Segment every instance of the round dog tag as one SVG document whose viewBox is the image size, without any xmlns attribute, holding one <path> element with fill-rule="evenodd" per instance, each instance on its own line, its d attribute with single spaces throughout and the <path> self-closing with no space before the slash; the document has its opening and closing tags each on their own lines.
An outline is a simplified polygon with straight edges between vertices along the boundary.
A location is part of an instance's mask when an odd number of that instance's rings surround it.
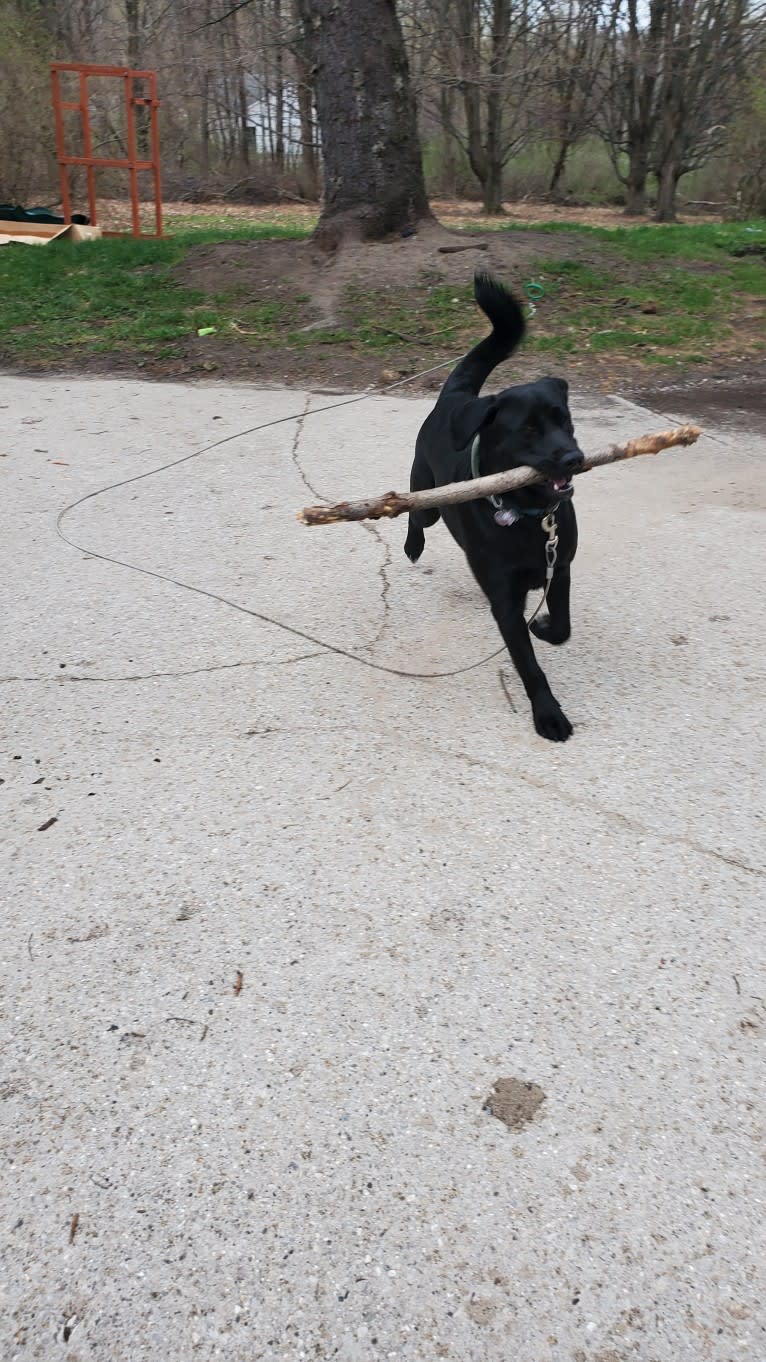
<svg viewBox="0 0 766 1362">
<path fill-rule="evenodd" d="M 515 511 L 508 509 L 500 509 L 495 512 L 494 517 L 496 523 L 503 527 L 509 527 L 516 523 L 520 518 Z"/>
</svg>

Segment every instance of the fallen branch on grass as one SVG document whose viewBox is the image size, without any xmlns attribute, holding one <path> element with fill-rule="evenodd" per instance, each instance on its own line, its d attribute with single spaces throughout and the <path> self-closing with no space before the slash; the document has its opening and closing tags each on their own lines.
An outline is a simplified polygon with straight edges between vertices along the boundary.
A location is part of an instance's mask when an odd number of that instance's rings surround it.
<svg viewBox="0 0 766 1362">
<path fill-rule="evenodd" d="M 437 248 L 439 253 L 448 254 L 459 253 L 470 250 L 488 250 L 488 243 L 484 242 L 478 243 L 470 243 L 458 245 L 451 245 L 441 246 Z"/>
<path fill-rule="evenodd" d="M 370 519 L 392 518 L 406 512 L 436 508 L 503 494 L 528 485 L 544 482 L 546 477 L 526 465 L 505 472 L 439 486 L 425 491 L 398 493 L 393 491 L 378 497 L 303 508 L 296 519 L 309 526 Z M 651 435 L 647 435 L 620 445 L 615 445 L 585 460 L 581 473 L 597 467 L 643 455 L 653 455 L 667 448 L 692 445 L 699 437 L 702 430 L 693 424 Z"/>
</svg>

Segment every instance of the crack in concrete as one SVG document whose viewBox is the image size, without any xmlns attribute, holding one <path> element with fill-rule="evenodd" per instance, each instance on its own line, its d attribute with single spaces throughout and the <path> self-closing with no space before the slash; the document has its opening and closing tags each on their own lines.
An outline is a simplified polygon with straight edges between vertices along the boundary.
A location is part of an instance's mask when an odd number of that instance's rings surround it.
<svg viewBox="0 0 766 1362">
<path fill-rule="evenodd" d="M 299 477 L 310 494 L 319 501 L 326 502 L 327 498 L 311 483 L 301 463 L 298 452 L 306 416 L 309 414 L 311 403 L 311 395 L 309 394 L 306 399 L 305 409 L 300 418 L 296 421 L 294 435 L 291 450 L 291 459 Z"/>
<path fill-rule="evenodd" d="M 390 547 L 377 527 L 372 524 L 361 522 L 363 528 L 375 538 L 383 551 L 383 560 L 378 569 L 381 586 L 380 596 L 383 613 L 379 629 L 375 635 L 364 647 L 363 652 L 372 649 L 381 639 L 389 624 L 391 611 L 389 596 L 391 588 L 391 584 L 388 572 L 392 565 L 392 557 Z"/>
<path fill-rule="evenodd" d="M 102 676 L 89 674 L 61 673 L 49 676 L 27 676 L 15 675 L 0 677 L 0 684 L 23 683 L 74 683 L 78 682 L 103 683 L 115 683 L 164 679 L 177 679 L 192 676 L 242 668 L 267 668 L 292 665 L 310 659 L 327 656 L 327 651 L 323 649 L 285 659 L 240 661 L 175 671 L 161 671 L 113 676 Z"/>
<path fill-rule="evenodd" d="M 367 651 L 375 647 L 382 637 L 388 626 L 390 618 L 390 604 L 389 599 L 391 584 L 388 572 L 392 565 L 392 557 L 390 547 L 376 526 L 367 522 L 360 522 L 361 528 L 373 536 L 383 551 L 383 560 L 378 569 L 381 586 L 380 596 L 382 608 L 382 618 L 377 632 L 360 650 Z M 297 422 L 291 449 L 291 459 L 297 473 L 309 493 L 320 502 L 327 502 L 328 498 L 313 485 L 304 469 L 299 456 L 299 448 L 306 416 L 310 414 L 311 402 L 311 394 L 306 399 L 305 411 Z"/>
<path fill-rule="evenodd" d="M 549 797 L 553 797 L 578 808 L 591 816 L 596 816 L 617 825 L 626 831 L 659 841 L 669 846 L 685 846 L 699 855 L 711 858 L 760 878 L 766 878 L 766 869 L 749 864 L 736 856 L 728 854 L 707 846 L 684 834 L 666 834 L 616 810 L 610 809 L 592 800 L 585 799 L 570 791 L 563 791 L 554 785 L 521 769 L 516 765 L 513 772 L 514 779 L 518 779 Z M 428 750 L 475 767 L 506 773 L 507 769 L 503 764 L 487 758 L 476 757 L 460 751 L 446 750 L 429 743 Z"/>
</svg>

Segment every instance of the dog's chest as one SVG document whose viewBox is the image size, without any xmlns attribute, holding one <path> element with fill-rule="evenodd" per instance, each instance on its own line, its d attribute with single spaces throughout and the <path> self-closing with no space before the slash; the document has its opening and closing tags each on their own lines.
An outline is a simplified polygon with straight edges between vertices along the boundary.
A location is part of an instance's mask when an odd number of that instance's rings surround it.
<svg viewBox="0 0 766 1362">
<path fill-rule="evenodd" d="M 521 590 L 530 591 L 545 586 L 547 565 L 551 554 L 551 536 L 537 518 L 521 517 L 510 523 L 497 522 L 493 513 L 491 529 L 487 536 L 486 550 L 496 561 L 501 559 Z M 572 507 L 567 506 L 556 520 L 553 563 L 560 568 L 569 564 L 574 557 L 577 543 L 576 524 Z"/>
</svg>

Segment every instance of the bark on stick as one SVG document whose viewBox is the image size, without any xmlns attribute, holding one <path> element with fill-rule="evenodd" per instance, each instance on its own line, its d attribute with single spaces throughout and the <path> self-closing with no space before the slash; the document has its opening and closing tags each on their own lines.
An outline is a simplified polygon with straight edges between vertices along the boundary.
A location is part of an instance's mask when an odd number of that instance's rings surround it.
<svg viewBox="0 0 766 1362">
<path fill-rule="evenodd" d="M 389 492 L 377 497 L 302 508 L 296 519 L 309 526 L 370 519 L 391 518 L 416 510 L 437 508 L 506 493 L 547 479 L 526 465 L 505 472 L 439 486 L 425 491 L 407 492 Z M 688 424 L 681 427 L 613 445 L 585 460 L 581 473 L 597 467 L 644 455 L 653 455 L 671 447 L 692 445 L 700 437 L 701 428 Z"/>
</svg>

